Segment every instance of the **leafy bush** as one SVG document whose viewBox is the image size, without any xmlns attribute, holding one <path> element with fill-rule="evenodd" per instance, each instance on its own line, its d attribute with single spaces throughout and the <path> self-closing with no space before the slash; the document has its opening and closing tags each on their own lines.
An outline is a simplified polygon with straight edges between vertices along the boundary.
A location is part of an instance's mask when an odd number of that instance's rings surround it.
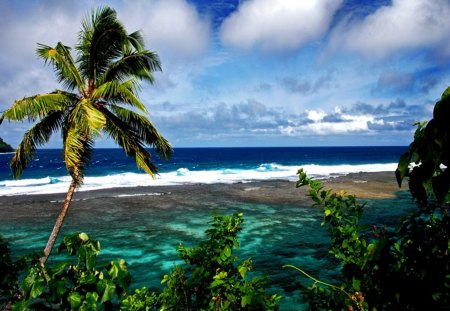
<svg viewBox="0 0 450 311">
<path fill-rule="evenodd" d="M 164 276 L 162 282 L 165 286 L 161 294 L 157 297 L 141 290 L 128 299 L 123 306 L 133 310 L 149 310 L 135 308 L 136 304 L 131 306 L 130 301 L 146 301 L 145 308 L 151 308 L 157 306 L 162 310 L 277 310 L 280 296 L 266 294 L 267 278 L 255 276 L 250 279 L 248 277 L 249 273 L 253 268 L 251 259 L 247 259 L 238 263 L 238 258 L 233 254 L 233 250 L 239 248 L 237 236 L 243 221 L 243 214 L 239 213 L 231 216 L 220 216 L 216 215 L 210 223 L 212 228 L 205 231 L 208 239 L 202 242 L 197 247 L 187 248 L 181 243 L 177 249 L 180 258 L 184 260 L 187 266 L 177 266 L 168 274 Z"/>
<path fill-rule="evenodd" d="M 381 230 L 377 227 L 360 226 L 360 221 L 363 211 L 363 205 L 358 203 L 354 196 L 343 193 L 334 193 L 330 190 L 325 190 L 321 182 L 308 178 L 303 170 L 300 170 L 297 186 L 310 186 L 309 194 L 316 205 L 324 206 L 324 219 L 323 223 L 331 237 L 330 253 L 336 257 L 341 263 L 344 282 L 338 286 L 325 283 L 309 277 L 315 281 L 303 294 L 313 310 L 335 310 L 347 308 L 349 310 L 442 310 L 450 306 L 450 216 L 445 213 L 424 214 L 423 212 L 417 212 L 402 220 L 397 229 L 391 232 L 385 227 Z M 303 270 L 297 269 L 304 274 Z"/>
<path fill-rule="evenodd" d="M 418 123 L 418 128 L 415 133 L 414 140 L 410 145 L 407 151 L 401 156 L 398 167 L 396 171 L 396 177 L 400 187 L 404 177 L 409 177 L 409 188 L 412 195 L 417 201 L 421 209 L 427 213 L 433 213 L 436 208 L 448 208 L 450 185 L 450 95 L 450 87 L 448 87 L 434 107 L 433 118 L 428 122 Z M 410 162 L 416 163 L 414 167 L 410 169 Z"/>
<path fill-rule="evenodd" d="M 10 250 L 9 245 L 6 240 L 0 237 L 0 309 L 5 308 L 7 304 L 11 303 L 16 297 L 14 297 L 18 290 L 18 280 L 19 266 L 17 262 L 13 262 Z"/>
<path fill-rule="evenodd" d="M 59 252 L 66 252 L 70 255 L 78 258 L 74 261 L 61 263 L 49 268 L 40 264 L 37 258 L 29 269 L 20 285 L 22 298 L 12 306 L 12 310 L 20 310 L 35 309 L 88 310 L 109 309 L 125 294 L 130 282 L 130 275 L 123 260 L 112 261 L 105 266 L 97 267 L 97 260 L 100 249 L 100 242 L 90 239 L 86 233 L 77 233 L 65 237 L 58 249 Z"/>
</svg>

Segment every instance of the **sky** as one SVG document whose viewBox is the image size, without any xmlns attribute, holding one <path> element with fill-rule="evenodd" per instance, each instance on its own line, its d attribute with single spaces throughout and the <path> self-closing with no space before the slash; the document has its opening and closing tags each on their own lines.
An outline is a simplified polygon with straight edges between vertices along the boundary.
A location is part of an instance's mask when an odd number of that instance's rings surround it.
<svg viewBox="0 0 450 311">
<path fill-rule="evenodd" d="M 55 46 L 59 41 L 75 47 L 82 20 L 100 5 L 107 5 L 115 9 L 129 32 L 142 30 L 147 48 L 156 51 L 161 59 L 163 71 L 155 74 L 155 84 L 142 84 L 140 97 L 149 110 L 151 120 L 174 147 L 311 146 L 354 146 L 407 145 L 411 142 L 416 122 L 431 119 L 434 104 L 450 83 L 450 0 L 240 0 L 134 0 L 96 1 L 92 0 L 48 1 L 0 0 L 0 113 L 12 105 L 14 100 L 59 88 L 53 70 L 34 55 L 37 43 Z M 5 121 L 0 127 L 0 137 L 15 147 L 31 124 Z M 106 137 L 99 137 L 96 147 L 114 147 L 113 142 Z M 61 148 L 61 139 L 57 134 L 46 147 Z"/>
</svg>

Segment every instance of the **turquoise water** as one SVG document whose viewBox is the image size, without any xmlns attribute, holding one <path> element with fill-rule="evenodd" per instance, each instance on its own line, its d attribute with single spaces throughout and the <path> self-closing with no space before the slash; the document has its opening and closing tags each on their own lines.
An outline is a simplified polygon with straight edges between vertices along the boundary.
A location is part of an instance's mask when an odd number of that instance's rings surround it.
<svg viewBox="0 0 450 311">
<path fill-rule="evenodd" d="M 130 200 L 104 199 L 94 199 L 79 207 L 74 202 L 60 236 L 77 231 L 87 232 L 94 238 L 100 240 L 102 245 L 101 260 L 105 262 L 109 260 L 122 258 L 126 260 L 133 277 L 135 287 L 145 286 L 159 289 L 161 277 L 176 264 L 181 263 L 176 256 L 176 246 L 181 242 L 188 246 L 194 245 L 204 238 L 203 234 L 213 213 L 229 214 L 235 212 L 243 212 L 245 221 L 239 239 L 241 246 L 237 253 L 241 260 L 252 256 L 255 271 L 267 274 L 272 285 L 270 290 L 279 293 L 285 297 L 282 302 L 282 310 L 301 310 L 305 308 L 297 285 L 298 281 L 306 285 L 306 280 L 295 271 L 281 268 L 286 264 L 297 265 L 320 279 L 331 280 L 338 276 L 339 270 L 337 263 L 328 253 L 327 234 L 320 225 L 322 214 L 320 209 L 304 206 L 255 204 L 239 202 L 218 198 L 212 198 L 207 202 L 200 202 L 181 205 L 168 208 L 158 208 L 140 205 Z M 55 219 L 53 214 L 39 212 L 38 216 L 18 212 L 14 214 L 2 215 L 3 220 L 0 225 L 0 233 L 10 242 L 15 256 L 42 250 Z M 392 226 L 398 216 L 404 214 L 407 209 L 414 207 L 407 192 L 400 192 L 397 200 L 375 200 L 367 201 L 365 222 L 373 224 Z"/>
</svg>

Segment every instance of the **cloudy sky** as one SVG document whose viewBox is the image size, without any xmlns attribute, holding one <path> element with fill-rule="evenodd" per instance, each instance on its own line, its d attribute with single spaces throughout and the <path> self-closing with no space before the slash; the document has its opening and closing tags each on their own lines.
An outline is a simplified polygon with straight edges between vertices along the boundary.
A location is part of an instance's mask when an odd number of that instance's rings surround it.
<svg viewBox="0 0 450 311">
<path fill-rule="evenodd" d="M 144 85 L 141 96 L 149 109 L 151 119 L 175 147 L 201 146 L 295 146 L 406 145 L 411 141 L 414 122 L 431 118 L 433 105 L 450 83 L 450 0 L 241 0 L 120 0 L 114 1 L 72 0 L 28 1 L 0 0 L 0 111 L 7 109 L 15 99 L 58 89 L 53 71 L 35 56 L 36 43 L 54 45 L 59 41 L 71 46 L 76 44 L 81 19 L 100 4 L 113 6 L 130 33 L 141 28 L 145 36 L 147 47 L 159 53 L 164 72 L 156 74 L 155 85 Z M 4 122 L 0 128 L 0 136 L 13 145 L 17 145 L 29 124 Z M 100 138 L 97 147 L 114 146 L 105 138 Z M 57 136 L 48 146 L 59 147 L 61 142 Z"/>
</svg>

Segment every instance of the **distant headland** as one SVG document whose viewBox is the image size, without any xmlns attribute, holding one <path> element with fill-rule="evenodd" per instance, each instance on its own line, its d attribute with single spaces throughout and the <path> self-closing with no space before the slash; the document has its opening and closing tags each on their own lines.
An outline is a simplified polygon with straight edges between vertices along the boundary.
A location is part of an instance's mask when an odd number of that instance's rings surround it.
<svg viewBox="0 0 450 311">
<path fill-rule="evenodd" d="M 5 142 L 4 142 L 2 138 L 0 138 L 0 153 L 13 152 L 14 150 L 10 145 Z"/>
</svg>

